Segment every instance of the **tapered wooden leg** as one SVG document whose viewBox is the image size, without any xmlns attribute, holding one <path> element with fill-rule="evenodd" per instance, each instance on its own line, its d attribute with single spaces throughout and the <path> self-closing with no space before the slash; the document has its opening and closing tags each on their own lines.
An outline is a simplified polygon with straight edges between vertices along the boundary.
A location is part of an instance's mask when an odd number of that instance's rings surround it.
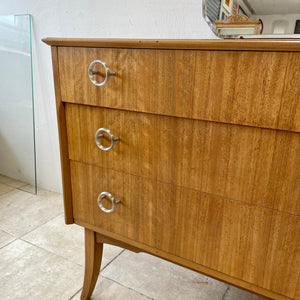
<svg viewBox="0 0 300 300">
<path fill-rule="evenodd" d="M 83 287 L 81 295 L 81 300 L 88 300 L 91 295 L 93 291 L 99 275 L 100 268 L 102 257 L 103 247 L 103 243 L 97 242 L 96 237 L 96 232 L 92 231 L 85 228 L 85 271 Z"/>
</svg>

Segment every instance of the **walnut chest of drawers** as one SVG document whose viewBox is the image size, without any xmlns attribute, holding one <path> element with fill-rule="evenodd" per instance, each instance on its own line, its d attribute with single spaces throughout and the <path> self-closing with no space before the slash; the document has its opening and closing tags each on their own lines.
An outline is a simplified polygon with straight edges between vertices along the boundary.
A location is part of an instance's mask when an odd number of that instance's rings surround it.
<svg viewBox="0 0 300 300">
<path fill-rule="evenodd" d="M 273 299 L 300 299 L 300 80 L 300 43 L 295 41 L 249 40 L 101 40 L 93 39 L 48 39 L 43 40 L 52 47 L 52 54 L 60 144 L 66 224 L 75 223 L 85 227 L 86 264 L 82 300 L 90 297 L 97 279 L 101 260 L 103 243 L 110 243 L 135 251 L 144 251 L 237 286 Z"/>
</svg>

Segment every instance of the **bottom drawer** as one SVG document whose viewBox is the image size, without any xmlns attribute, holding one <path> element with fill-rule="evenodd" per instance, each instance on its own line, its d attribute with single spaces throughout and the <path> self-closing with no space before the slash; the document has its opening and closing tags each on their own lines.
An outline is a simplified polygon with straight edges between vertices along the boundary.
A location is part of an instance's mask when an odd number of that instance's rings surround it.
<svg viewBox="0 0 300 300">
<path fill-rule="evenodd" d="M 300 298 L 300 289 L 298 281 L 300 273 L 300 218 L 296 216 L 196 191 L 149 179 L 131 175 L 77 162 L 71 160 L 71 172 L 74 219 L 78 220 L 169 253 L 186 259 L 283 295 L 296 299 Z M 104 213 L 97 204 L 98 195 L 104 191 L 111 193 L 115 198 L 121 202 L 112 213 Z"/>
</svg>

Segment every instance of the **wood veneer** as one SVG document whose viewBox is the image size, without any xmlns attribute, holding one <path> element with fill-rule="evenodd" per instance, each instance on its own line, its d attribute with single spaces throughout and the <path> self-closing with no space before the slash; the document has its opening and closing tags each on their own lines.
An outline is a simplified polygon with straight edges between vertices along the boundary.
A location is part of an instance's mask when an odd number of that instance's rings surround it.
<svg viewBox="0 0 300 300">
<path fill-rule="evenodd" d="M 65 104 L 69 154 L 70 159 L 159 180 L 194 189 L 294 214 L 300 215 L 300 202 L 294 199 L 300 199 L 300 168 L 294 168 L 295 165 L 300 166 L 300 141 L 299 134 L 290 132 L 187 119 L 118 110 L 71 104 Z M 94 139 L 96 131 L 102 127 L 109 128 L 114 135 L 120 137 L 120 142 L 117 142 L 112 150 L 107 152 L 101 151 L 97 146 Z M 104 139 L 100 142 L 107 147 L 110 143 L 110 139 Z"/>
<path fill-rule="evenodd" d="M 268 51 L 275 52 L 279 51 L 300 52 L 300 48 L 299 39 L 285 39 L 281 40 L 277 39 L 269 39 L 249 40 L 245 39 L 241 40 L 237 39 L 230 40 L 210 39 L 207 40 L 203 39 L 130 39 L 116 39 L 110 38 L 106 39 L 102 38 L 101 39 L 93 38 L 59 38 L 55 37 L 53 38 L 49 37 L 42 40 L 47 44 L 52 46 L 82 47 L 112 48 L 139 49 L 184 49 L 188 50 L 192 49 L 199 50 L 207 50 L 211 51 L 213 50 L 258 51 Z"/>
<path fill-rule="evenodd" d="M 299 101 L 300 93 L 300 72 L 298 66 L 300 62 L 299 53 L 282 52 L 214 51 L 202 51 L 130 49 L 113 49 L 69 47 L 59 48 L 61 92 L 62 101 L 145 112 L 229 123 L 295 131 L 300 132 L 300 105 Z M 99 57 L 109 65 L 111 71 L 116 71 L 116 77 L 111 78 L 109 84 L 102 89 L 92 84 L 87 75 L 87 70 L 91 62 Z M 100 75 L 97 81 L 103 81 Z"/>
<path fill-rule="evenodd" d="M 81 296 L 81 298 L 88 299 L 91 295 L 93 291 L 99 275 L 99 270 L 101 265 L 103 249 L 103 243 L 99 243 L 97 240 L 97 234 L 93 231 L 85 228 L 85 251 L 86 249 L 85 256 L 85 274 L 83 286 Z"/>
<path fill-rule="evenodd" d="M 59 74 L 58 55 L 56 47 L 52 47 L 52 60 L 54 79 L 55 90 L 56 104 L 56 110 L 58 127 L 60 152 L 61 164 L 62 180 L 63 190 L 64 208 L 65 214 L 65 224 L 72 224 L 73 222 L 72 196 L 71 189 L 70 166 L 69 159 L 67 137 L 66 125 L 65 108 L 63 103 L 61 99 L 61 87 L 60 83 Z"/>
<path fill-rule="evenodd" d="M 295 216 L 219 197 L 137 176 L 130 175 L 77 162 L 71 161 L 72 188 L 74 203 L 74 218 L 79 221 L 87 223 L 124 237 L 150 246 L 219 271 L 292 298 L 299 294 L 299 280 L 300 270 L 295 262 L 300 260 L 300 217 Z M 111 192 L 115 198 L 122 200 L 115 212 L 111 214 L 104 214 L 99 208 L 95 200 L 102 191 Z"/>
</svg>

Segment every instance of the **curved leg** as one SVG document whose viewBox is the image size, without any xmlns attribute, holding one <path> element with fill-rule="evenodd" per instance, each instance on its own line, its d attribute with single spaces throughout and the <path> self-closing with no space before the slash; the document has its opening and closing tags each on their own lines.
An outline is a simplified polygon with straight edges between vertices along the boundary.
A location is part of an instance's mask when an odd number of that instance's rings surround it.
<svg viewBox="0 0 300 300">
<path fill-rule="evenodd" d="M 97 243 L 96 236 L 96 232 L 92 231 L 85 228 L 85 271 L 83 287 L 81 295 L 81 300 L 88 300 L 91 295 L 93 291 L 99 275 L 100 268 L 102 257 L 103 247 L 103 243 Z"/>
</svg>

